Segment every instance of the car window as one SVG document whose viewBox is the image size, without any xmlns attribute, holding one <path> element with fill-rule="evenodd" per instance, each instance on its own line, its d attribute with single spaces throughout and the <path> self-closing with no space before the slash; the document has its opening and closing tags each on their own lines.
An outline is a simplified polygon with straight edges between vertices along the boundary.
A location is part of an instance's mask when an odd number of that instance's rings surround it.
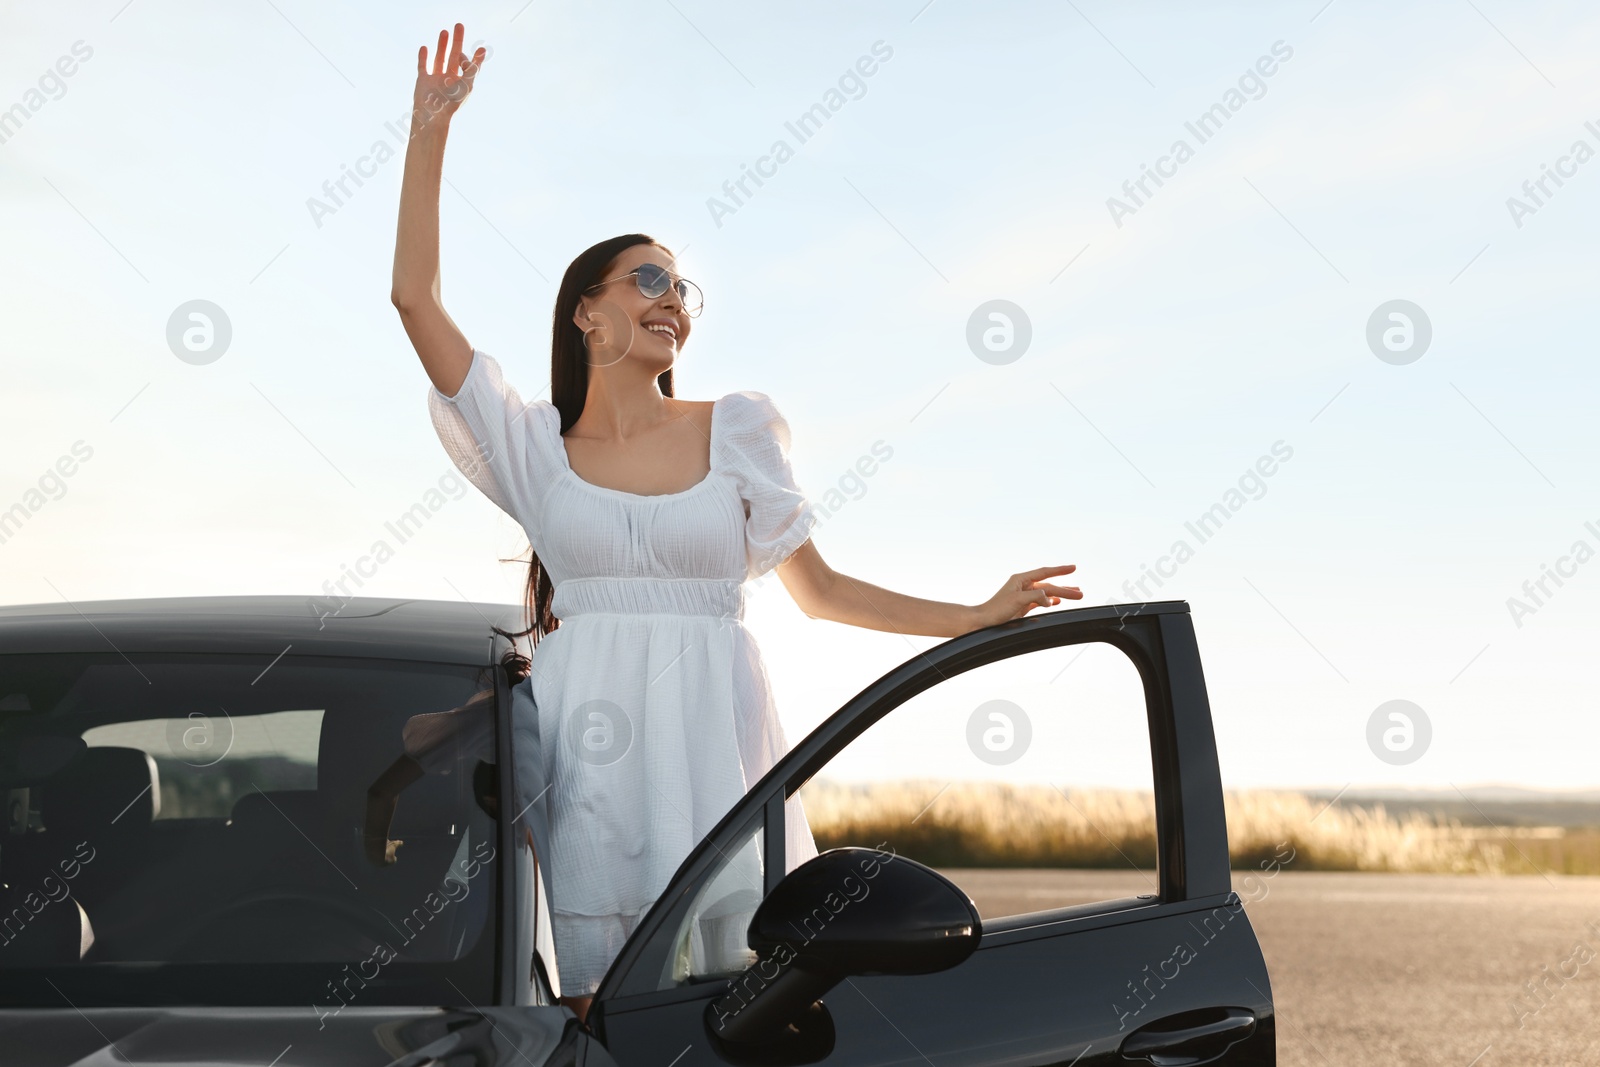
<svg viewBox="0 0 1600 1067">
<path fill-rule="evenodd" d="M 1158 894 L 1157 841 L 1151 748 L 1142 678 L 1127 654 L 1107 642 L 1089 642 L 1016 655 L 948 678 L 902 703 L 842 750 L 797 793 L 819 849 L 849 845 L 888 849 L 938 869 L 968 893 L 984 921 Z"/>
<path fill-rule="evenodd" d="M 0 656 L 0 787 L 11 815 L 0 839 L 0 1001 L 25 1005 L 54 997 L 44 973 L 77 1003 L 311 1004 L 321 1014 L 350 1006 L 492 999 L 495 949 L 494 705 L 485 670 L 455 665 L 290 654 L 253 657 L 136 654 Z"/>
<path fill-rule="evenodd" d="M 908 699 L 852 741 L 785 802 L 787 872 L 814 855 L 807 834 L 818 849 L 855 845 L 906 856 L 938 869 L 969 894 L 986 922 L 1079 906 L 1122 907 L 1131 898 L 1159 895 L 1152 757 L 1142 677 L 1126 653 L 1106 642 L 1088 642 L 1019 655 L 958 674 Z M 762 894 L 764 815 L 759 811 L 741 835 L 738 849 L 723 849 L 676 929 L 658 989 L 735 976 L 755 961 L 745 936 Z M 804 827 L 796 848 L 795 821 Z"/>
<path fill-rule="evenodd" d="M 161 800 L 154 819 L 210 817 L 228 818 L 239 798 L 250 792 L 307 791 L 317 788 L 317 757 L 324 709 L 301 709 L 234 717 L 220 710 L 213 714 L 195 712 L 180 718 L 145 719 L 93 727 L 83 733 L 82 738 L 89 747 L 135 748 L 150 754 L 157 767 Z"/>
<path fill-rule="evenodd" d="M 758 816 L 742 836 L 740 846 L 721 855 L 712 874 L 703 882 L 673 940 L 673 949 L 658 989 L 715 976 L 737 974 L 755 962 L 756 954 L 749 948 L 746 935 L 755 910 L 763 896 L 763 819 Z"/>
</svg>

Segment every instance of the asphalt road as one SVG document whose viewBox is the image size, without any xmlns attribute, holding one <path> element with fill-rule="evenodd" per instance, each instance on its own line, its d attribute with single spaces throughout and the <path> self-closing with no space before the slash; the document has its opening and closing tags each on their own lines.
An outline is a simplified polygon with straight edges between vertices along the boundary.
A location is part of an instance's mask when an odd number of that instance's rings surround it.
<svg viewBox="0 0 1600 1067">
<path fill-rule="evenodd" d="M 1551 875 L 1506 877 L 1300 872 L 1282 870 L 1271 878 L 1245 883 L 1246 872 L 1235 872 L 1235 883 L 1267 960 L 1278 1018 L 1279 1062 L 1284 1067 L 1394 1067 L 1411 1064 L 1456 1067 L 1600 1065 L 1600 878 Z M 945 872 L 970 893 L 983 915 L 1004 915 L 1151 890 L 1137 872 L 952 870 Z"/>
</svg>

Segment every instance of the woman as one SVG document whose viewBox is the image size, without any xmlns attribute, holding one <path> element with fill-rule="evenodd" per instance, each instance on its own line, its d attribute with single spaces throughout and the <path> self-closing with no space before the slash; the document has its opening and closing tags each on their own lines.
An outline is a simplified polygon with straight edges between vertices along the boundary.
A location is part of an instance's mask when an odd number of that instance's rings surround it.
<svg viewBox="0 0 1600 1067">
<path fill-rule="evenodd" d="M 743 622 L 743 583 L 773 569 L 806 615 L 882 631 L 952 637 L 1082 595 L 1081 590 L 1042 582 L 1075 566 L 1045 567 L 1013 575 L 993 597 L 977 606 L 918 599 L 831 570 L 808 537 L 818 518 L 791 475 L 788 425 L 768 395 L 738 391 L 709 402 L 675 397 L 673 367 L 700 310 L 699 288 L 676 273 L 673 253 L 645 234 L 629 234 L 600 242 L 577 257 L 563 275 L 553 317 L 551 400 L 524 404 L 493 358 L 470 344 L 440 305 L 437 196 L 449 118 L 469 94 L 486 50 L 466 58 L 458 22 L 452 46 L 442 30 L 431 71 L 422 46 L 402 189 L 392 299 L 430 380 L 430 416 L 452 460 L 492 501 L 523 524 L 532 550 L 527 596 L 532 641 L 543 644 L 530 679 L 549 783 L 551 910 L 563 999 L 582 1018 L 608 964 L 689 851 L 787 748 L 758 648 Z M 789 823 L 789 867 L 816 853 L 802 812 Z"/>
</svg>

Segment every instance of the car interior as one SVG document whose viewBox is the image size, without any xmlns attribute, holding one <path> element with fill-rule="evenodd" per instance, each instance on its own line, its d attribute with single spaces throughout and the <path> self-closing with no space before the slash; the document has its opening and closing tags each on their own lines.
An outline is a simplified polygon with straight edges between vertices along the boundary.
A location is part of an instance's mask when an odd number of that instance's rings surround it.
<svg viewBox="0 0 1600 1067">
<path fill-rule="evenodd" d="M 363 854 L 362 837 L 367 788 L 405 750 L 401 738 L 408 717 L 462 705 L 477 689 L 470 672 L 441 670 L 384 677 L 377 668 L 329 686 L 331 664 L 280 663 L 260 693 L 199 694 L 180 666 L 142 666 L 164 698 L 134 685 L 118 700 L 101 702 L 93 684 L 72 686 L 44 713 L 0 715 L 0 789 L 7 797 L 7 823 L 0 842 L 0 968 L 143 961 L 194 962 L 358 961 L 384 945 L 400 961 L 455 960 L 468 953 L 492 924 L 494 824 L 482 795 L 494 776 L 479 774 L 477 754 L 466 752 L 410 784 L 398 802 L 389 835 L 402 842 L 393 865 L 375 866 Z M 297 763 L 271 751 L 190 758 L 164 739 L 183 736 L 203 708 L 237 742 L 251 730 L 291 711 L 316 734 Z M 85 736 L 143 738 L 142 744 L 86 743 Z M 299 775 L 298 788 L 274 783 Z"/>
</svg>

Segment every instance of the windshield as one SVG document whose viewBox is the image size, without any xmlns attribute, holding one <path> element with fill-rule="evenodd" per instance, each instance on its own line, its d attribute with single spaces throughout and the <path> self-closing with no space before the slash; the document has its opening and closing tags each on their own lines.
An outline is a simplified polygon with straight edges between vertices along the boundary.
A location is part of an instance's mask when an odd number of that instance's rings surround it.
<svg viewBox="0 0 1600 1067">
<path fill-rule="evenodd" d="M 347 1006 L 492 1001 L 497 903 L 493 699 L 489 672 L 458 665 L 310 656 L 141 655 L 102 654 L 0 655 L 0 794 L 7 802 L 0 832 L 0 1002 L 9 1005 L 311 1005 L 321 1016 Z"/>
</svg>

